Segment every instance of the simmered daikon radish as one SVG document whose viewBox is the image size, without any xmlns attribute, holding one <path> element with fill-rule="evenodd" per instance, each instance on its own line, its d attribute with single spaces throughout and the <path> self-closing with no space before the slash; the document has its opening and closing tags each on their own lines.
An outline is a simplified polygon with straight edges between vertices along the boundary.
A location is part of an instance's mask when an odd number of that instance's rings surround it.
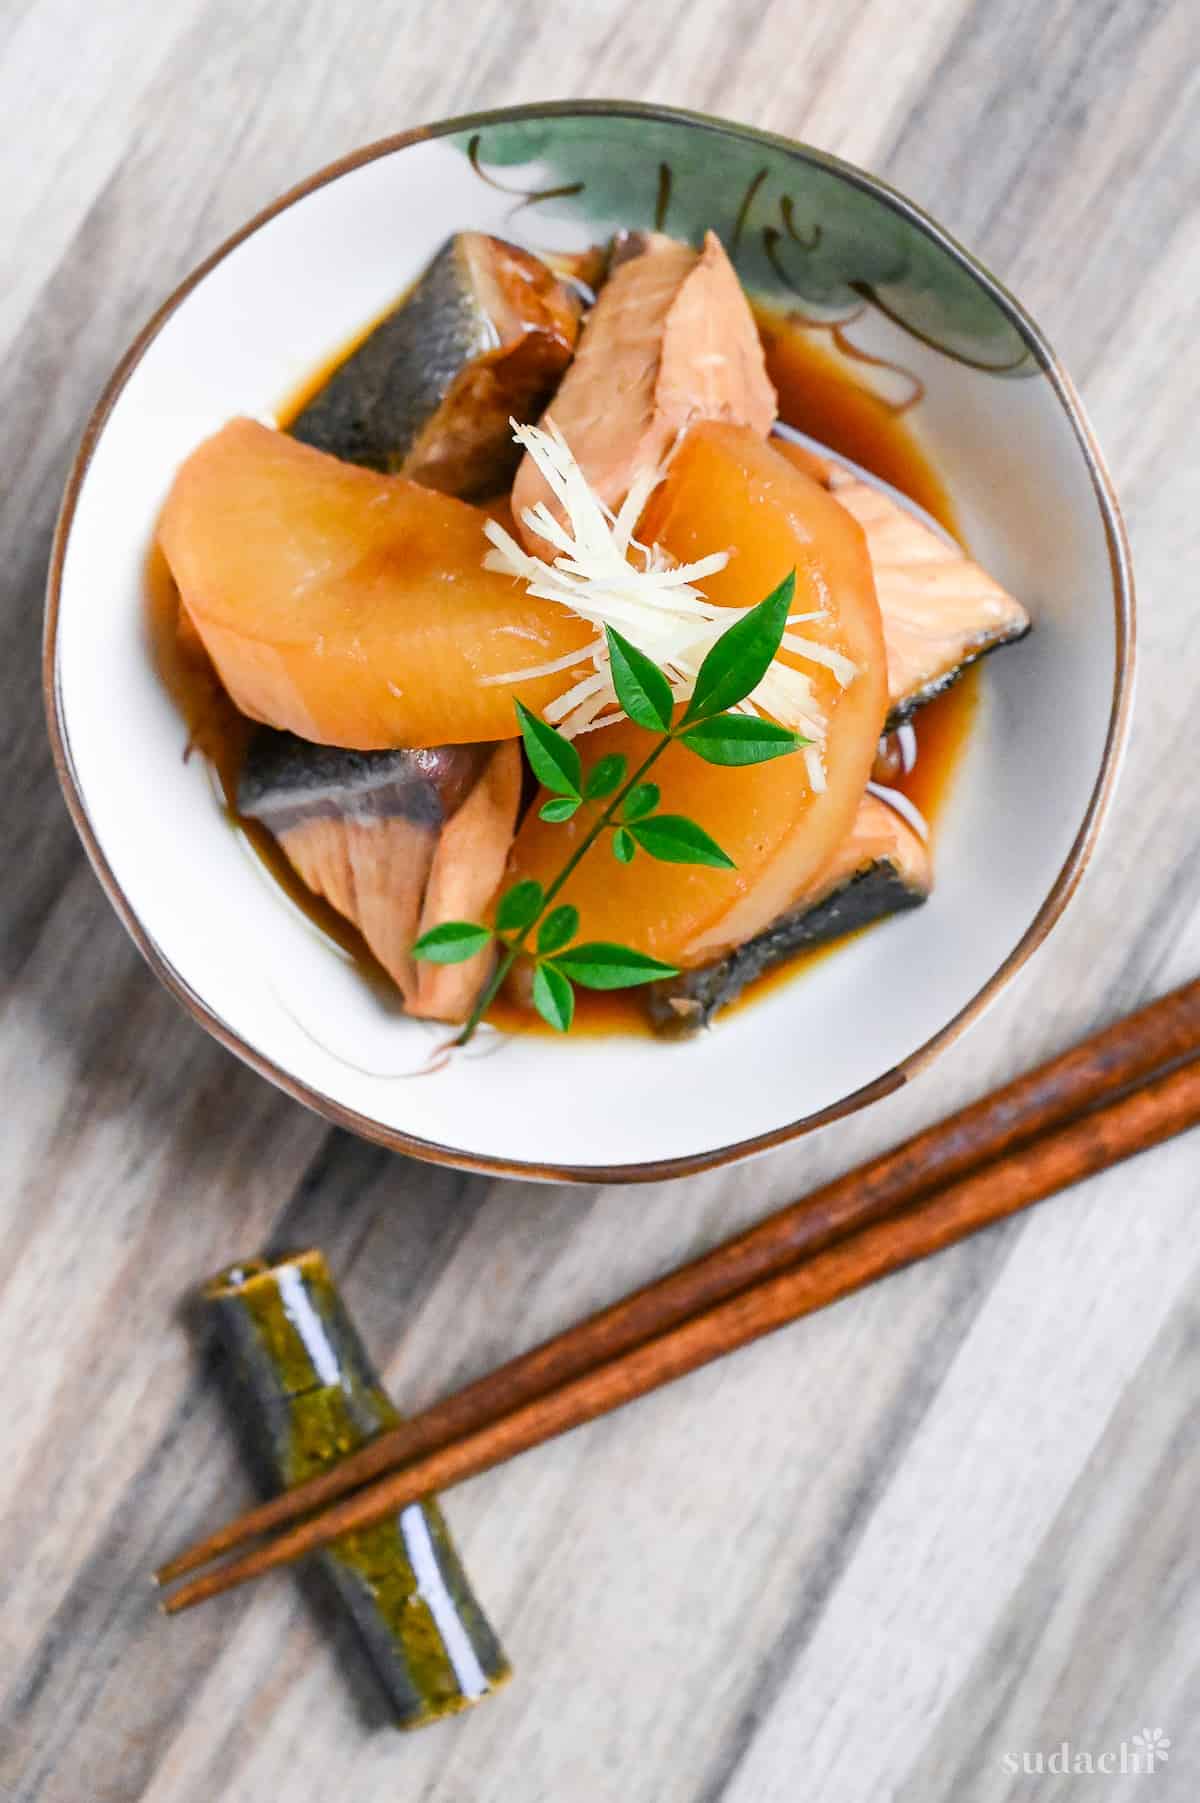
<svg viewBox="0 0 1200 1803">
<path fill-rule="evenodd" d="M 324 744 L 361 750 L 493 741 L 517 735 L 514 696 L 539 711 L 561 692 L 568 678 L 556 674 L 496 684 L 488 679 L 560 659 L 595 636 L 590 626 L 561 607 L 533 597 L 508 577 L 483 568 L 485 514 L 461 501 L 333 458 L 246 418 L 229 423 L 192 453 L 175 478 L 160 524 L 160 540 L 188 615 L 236 706 L 256 720 Z"/>
<path fill-rule="evenodd" d="M 719 768 L 674 745 L 653 769 L 663 811 L 688 814 L 713 836 L 736 865 L 735 871 L 640 861 L 630 870 L 617 866 L 607 841 L 593 846 L 562 893 L 581 910 L 589 938 L 615 940 L 682 967 L 705 963 L 755 934 L 782 912 L 830 859 L 850 830 L 869 775 L 886 709 L 886 681 L 879 612 L 863 533 L 848 513 L 750 428 L 705 423 L 687 433 L 643 519 L 639 532 L 684 562 L 732 548 L 729 564 L 704 582 L 706 597 L 724 606 L 753 606 L 794 569 L 797 623 L 787 637 L 808 647 L 781 653 L 783 661 L 807 679 L 815 743 L 806 751 L 748 768 Z M 549 881 L 587 830 L 592 810 L 586 807 L 564 827 L 528 815 L 514 846 L 512 875 Z M 650 735 L 625 721 L 580 741 L 589 756 L 623 752 L 635 768 L 652 743 Z"/>
</svg>

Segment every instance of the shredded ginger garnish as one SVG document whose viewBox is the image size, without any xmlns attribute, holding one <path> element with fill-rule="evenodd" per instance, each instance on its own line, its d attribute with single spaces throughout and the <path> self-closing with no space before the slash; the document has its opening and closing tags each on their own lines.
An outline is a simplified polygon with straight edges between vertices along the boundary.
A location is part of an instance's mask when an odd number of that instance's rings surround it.
<svg viewBox="0 0 1200 1803">
<path fill-rule="evenodd" d="M 558 551 L 552 564 L 526 552 L 499 522 L 489 520 L 483 529 L 493 548 L 484 558 L 485 567 L 524 580 L 531 595 L 561 604 L 601 630 L 593 641 L 561 659 L 486 678 L 494 685 L 583 669 L 587 672 L 545 709 L 546 719 L 569 737 L 601 728 L 621 716 L 602 628 L 610 624 L 654 660 L 668 677 L 677 703 L 691 697 L 699 667 L 715 640 L 750 609 L 727 608 L 708 601 L 695 585 L 726 567 L 731 552 L 718 552 L 688 564 L 676 564 L 660 546 L 647 547 L 633 536 L 636 523 L 666 469 L 640 472 L 616 515 L 592 490 L 560 431 L 511 423 L 515 440 L 526 448 L 568 516 L 565 527 L 544 502 L 524 511 L 523 522 Z M 777 658 L 752 694 L 737 706 L 739 712 L 769 716 L 813 741 L 804 751 L 810 783 L 817 791 L 826 787 L 822 751 L 827 727 L 808 676 Z M 788 629 L 781 648 L 831 670 L 842 688 L 857 674 L 854 662 L 828 647 Z M 825 616 L 819 611 L 791 616 L 788 628 Z"/>
</svg>

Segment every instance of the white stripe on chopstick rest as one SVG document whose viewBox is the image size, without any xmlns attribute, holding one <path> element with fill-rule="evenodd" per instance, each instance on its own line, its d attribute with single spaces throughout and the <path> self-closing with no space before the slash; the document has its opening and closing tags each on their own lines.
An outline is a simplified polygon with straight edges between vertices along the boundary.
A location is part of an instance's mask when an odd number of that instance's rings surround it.
<svg viewBox="0 0 1200 1803">
<path fill-rule="evenodd" d="M 320 1316 L 314 1308 L 307 1292 L 300 1270 L 288 1264 L 279 1264 L 274 1273 L 280 1298 L 285 1314 L 295 1329 L 312 1362 L 315 1371 L 322 1384 L 337 1387 L 342 1380 L 337 1357 Z"/>
</svg>

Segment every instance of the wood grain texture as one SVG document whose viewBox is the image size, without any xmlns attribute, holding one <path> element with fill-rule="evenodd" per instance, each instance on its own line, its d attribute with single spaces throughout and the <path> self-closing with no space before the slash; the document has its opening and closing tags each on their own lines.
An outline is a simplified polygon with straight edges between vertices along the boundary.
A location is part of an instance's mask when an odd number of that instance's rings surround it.
<svg viewBox="0 0 1200 1803">
<path fill-rule="evenodd" d="M 910 1265 L 1200 1124 L 1200 1061 L 1194 1060 L 914 1202 L 913 1206 L 861 1229 L 665 1332 L 466 1432 L 441 1442 L 225 1564 L 191 1578 L 164 1600 L 164 1611 L 172 1614 L 219 1595 L 354 1532 L 394 1518 L 399 1511 L 627 1405 Z"/>
<path fill-rule="evenodd" d="M 179 1304 L 196 1278 L 260 1244 L 322 1244 L 396 1397 L 413 1409 L 1200 968 L 1200 807 L 1193 775 L 1200 375 L 1195 349 L 1200 262 L 1200 25 L 1187 0 L 698 0 L 649 8 L 626 0 L 484 0 L 470 9 L 292 0 L 11 0 L 0 8 L 6 267 L 0 303 L 0 539 L 7 553 L 0 609 L 4 820 L 0 1356 L 16 1390 L 0 1468 L 0 1792 L 27 1803 L 414 1802 L 821 1803 L 1007 1803 L 1023 1796 L 1193 1799 L 1200 1788 L 1200 1565 L 1194 1513 L 1200 1245 L 1195 1229 L 1196 1140 L 1182 1140 L 461 1489 L 448 1511 L 471 1576 L 516 1665 L 515 1684 L 468 1718 L 402 1741 L 381 1725 L 368 1680 L 308 1586 L 287 1576 L 166 1625 L 142 1577 L 168 1550 L 250 1498 L 216 1393 L 193 1353 Z M 1126 505 L 1142 601 L 1140 690 L 1126 770 L 1094 868 L 1050 944 L 984 1023 L 904 1095 L 748 1168 L 634 1192 L 537 1189 L 424 1168 L 347 1139 L 276 1094 L 186 1022 L 139 961 L 88 872 L 52 779 L 36 680 L 41 591 L 58 494 L 81 424 L 112 363 L 156 302 L 203 252 L 305 171 L 371 137 L 450 112 L 554 95 L 610 93 L 705 108 L 792 133 L 871 166 L 927 205 L 1025 299 L 1081 386 Z M 1151 1777 L 1013 1778 L 1005 1752 L 1113 1746 L 1143 1726 L 1171 1735 L 1171 1760 Z"/>
<path fill-rule="evenodd" d="M 163 1587 L 240 1546 L 247 1551 L 164 1600 L 172 1613 L 329 1542 L 336 1531 L 328 1505 L 344 1498 L 344 1526 L 363 1525 L 634 1400 L 962 1238 L 1160 1143 L 1200 1122 L 1200 980 L 1192 981 L 888 1151 L 799 1199 L 443 1398 L 428 1409 L 380 1432 L 321 1472 L 265 1500 L 180 1552 L 155 1573 Z M 454 1458 L 433 1468 L 427 1456 L 444 1450 Z M 275 1540 L 273 1530 L 290 1522 L 295 1531 Z"/>
</svg>

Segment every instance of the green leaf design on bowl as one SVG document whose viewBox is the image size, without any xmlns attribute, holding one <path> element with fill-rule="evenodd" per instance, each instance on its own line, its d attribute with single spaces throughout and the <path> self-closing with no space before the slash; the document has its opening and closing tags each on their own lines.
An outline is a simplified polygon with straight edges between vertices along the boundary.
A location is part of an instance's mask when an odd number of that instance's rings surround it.
<svg viewBox="0 0 1200 1803">
<path fill-rule="evenodd" d="M 617 109 L 502 122 L 458 133 L 449 139 L 470 159 L 480 179 L 513 194 L 514 222 L 525 209 L 536 208 L 539 220 L 585 222 L 598 238 L 620 228 L 665 230 L 698 242 L 707 227 L 718 232 L 748 289 L 771 304 L 800 310 L 821 323 L 850 319 L 866 306 L 877 308 L 910 335 L 955 360 L 1000 377 L 1035 375 L 1040 366 L 1033 346 L 963 253 L 875 180 L 803 146 L 715 120 L 625 113 Z"/>
</svg>

